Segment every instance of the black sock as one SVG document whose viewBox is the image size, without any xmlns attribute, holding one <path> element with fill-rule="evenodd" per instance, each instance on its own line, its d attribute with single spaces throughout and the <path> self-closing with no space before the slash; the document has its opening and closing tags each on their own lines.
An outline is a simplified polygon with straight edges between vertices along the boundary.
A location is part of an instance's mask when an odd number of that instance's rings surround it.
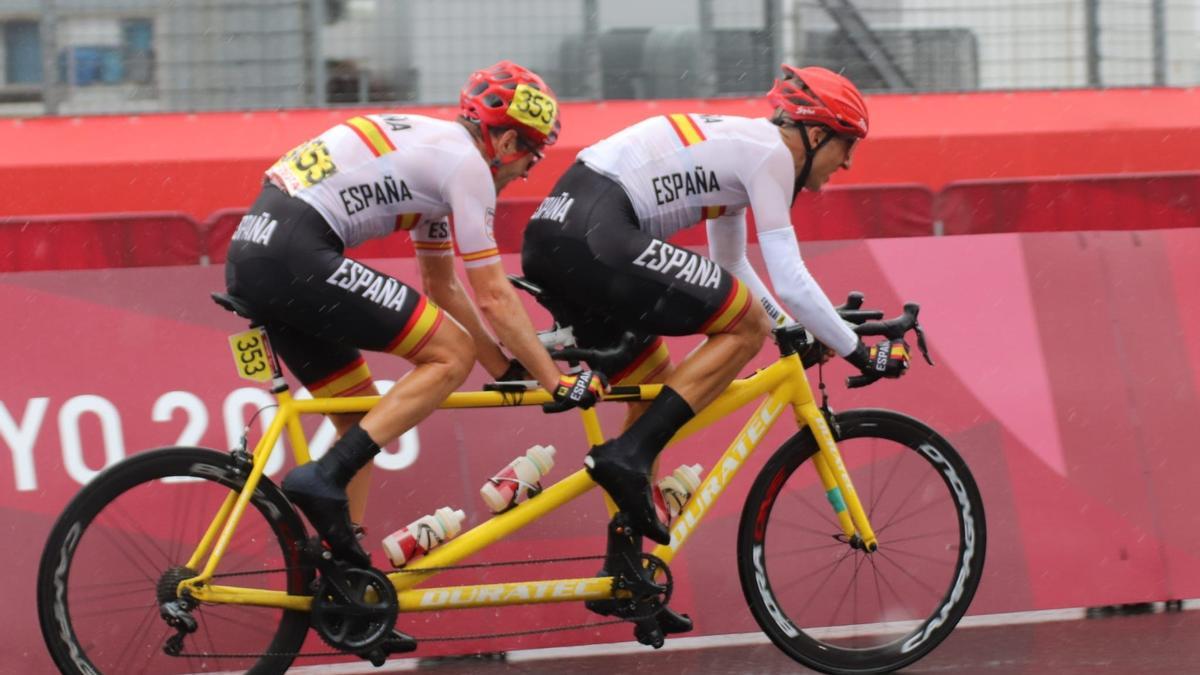
<svg viewBox="0 0 1200 675">
<path fill-rule="evenodd" d="M 627 453 L 626 457 L 636 465 L 648 471 L 657 457 L 677 431 L 694 417 L 695 413 L 687 402 L 675 391 L 664 385 L 659 396 L 653 400 L 647 409 L 617 440 L 613 447 L 619 452 Z"/>
<path fill-rule="evenodd" d="M 318 461 L 338 486 L 344 488 L 358 471 L 368 464 L 379 453 L 380 448 L 359 425 L 355 423 L 331 448 L 328 453 Z"/>
</svg>

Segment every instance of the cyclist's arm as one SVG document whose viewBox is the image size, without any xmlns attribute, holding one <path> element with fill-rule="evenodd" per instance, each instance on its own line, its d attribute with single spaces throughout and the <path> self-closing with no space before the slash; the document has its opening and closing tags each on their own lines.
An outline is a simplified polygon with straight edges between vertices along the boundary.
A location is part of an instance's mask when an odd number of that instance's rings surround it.
<svg viewBox="0 0 1200 675">
<path fill-rule="evenodd" d="M 773 323 L 777 327 L 794 323 L 793 319 L 783 308 L 780 302 L 776 300 L 749 261 L 746 254 L 746 210 L 742 210 L 708 220 L 706 224 L 710 257 L 716 263 L 742 281 L 759 301 Z"/>
<path fill-rule="evenodd" d="M 794 172 L 789 152 L 781 146 L 764 160 L 745 184 L 755 215 L 758 238 L 771 282 L 786 307 L 801 324 L 820 341 L 843 357 L 854 351 L 858 343 L 858 337 L 839 316 L 828 298 L 807 269 L 801 257 L 797 239 L 790 221 L 791 183 Z"/>
<path fill-rule="evenodd" d="M 505 372 L 509 365 L 508 360 L 491 334 L 487 332 L 475 307 L 466 293 L 454 269 L 454 256 L 417 256 L 425 294 L 437 305 L 449 313 L 471 336 L 475 345 L 478 360 L 494 378 Z"/>
<path fill-rule="evenodd" d="M 559 383 L 561 373 L 536 335 L 536 331 L 515 290 L 509 281 L 502 265 L 498 262 L 490 265 L 467 268 L 467 276 L 475 295 L 476 301 L 482 313 L 494 330 L 502 343 L 548 391 L 552 391 Z"/>
<path fill-rule="evenodd" d="M 468 281 L 474 293 L 476 306 L 499 340 L 546 389 L 552 391 L 559 383 L 560 371 L 538 339 L 533 325 L 503 269 L 492 231 L 495 201 L 495 187 L 485 163 L 469 157 L 448 178 L 442 189 L 452 209 L 454 236 L 466 270 Z M 490 373 L 495 374 L 486 363 Z"/>
</svg>

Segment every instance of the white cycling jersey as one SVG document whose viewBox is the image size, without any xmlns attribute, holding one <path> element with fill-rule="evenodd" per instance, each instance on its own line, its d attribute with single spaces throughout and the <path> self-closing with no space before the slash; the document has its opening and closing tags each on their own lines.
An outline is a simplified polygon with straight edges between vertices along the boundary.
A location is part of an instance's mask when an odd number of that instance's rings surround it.
<svg viewBox="0 0 1200 675">
<path fill-rule="evenodd" d="M 469 133 L 461 124 L 418 115 L 382 114 L 354 117 L 290 151 L 265 173 L 274 184 L 315 208 L 348 247 L 401 230 L 409 231 L 418 255 L 452 255 L 455 244 L 467 268 L 499 262 L 493 229 L 496 189 L 489 169 Z M 453 228 L 448 227 L 448 217 L 453 213 Z"/>
<path fill-rule="evenodd" d="M 746 257 L 746 207 L 753 208 L 759 242 L 771 281 L 785 307 L 820 340 L 843 356 L 853 351 L 859 339 L 843 321 L 805 267 L 790 220 L 790 207 L 795 177 L 792 155 L 782 139 L 779 128 L 766 119 L 704 114 L 672 114 L 650 118 L 625 129 L 579 152 L 578 159 L 594 170 L 621 184 L 630 198 L 642 230 L 662 240 L 707 218 L 711 258 L 749 286 L 778 325 L 793 320 L 780 308 Z"/>
</svg>

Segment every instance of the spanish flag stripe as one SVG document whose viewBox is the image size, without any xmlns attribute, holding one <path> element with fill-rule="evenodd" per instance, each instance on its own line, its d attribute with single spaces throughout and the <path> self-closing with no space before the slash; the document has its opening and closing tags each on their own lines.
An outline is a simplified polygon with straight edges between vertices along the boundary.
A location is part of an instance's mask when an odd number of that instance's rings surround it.
<svg viewBox="0 0 1200 675">
<path fill-rule="evenodd" d="M 711 334 L 723 332 L 734 326 L 748 310 L 751 300 L 748 290 L 740 280 L 734 279 L 734 287 L 724 303 L 700 329 L 700 333 Z"/>
<path fill-rule="evenodd" d="M 651 383 L 656 382 L 656 378 L 670 365 L 670 359 L 665 359 L 649 373 L 643 377 L 639 378 L 638 383 Z"/>
<path fill-rule="evenodd" d="M 669 351 L 664 340 L 660 337 L 652 344 L 630 364 L 613 376 L 612 384 L 640 384 L 646 382 L 650 376 L 661 371 L 669 361 Z"/>
<path fill-rule="evenodd" d="M 360 356 L 354 362 L 330 375 L 306 386 L 314 398 L 320 398 L 342 396 L 371 382 L 371 375 L 365 360 Z"/>
<path fill-rule="evenodd" d="M 336 395 L 337 396 L 345 397 L 359 395 L 372 387 L 373 383 L 370 379 L 368 379 L 358 385 Z"/>
<path fill-rule="evenodd" d="M 376 157 L 395 150 L 395 146 L 378 125 L 367 117 L 359 116 L 348 120 L 345 125 L 351 127 L 371 150 Z"/>
<path fill-rule="evenodd" d="M 404 357 L 408 357 L 415 353 L 415 348 L 424 344 L 428 334 L 439 321 L 440 310 L 429 302 L 425 296 L 420 296 L 418 303 L 405 327 L 389 346 L 386 351 Z"/>
<path fill-rule="evenodd" d="M 395 231 L 404 230 L 410 230 L 416 226 L 419 222 L 421 217 L 421 213 L 404 213 L 396 216 L 395 225 Z"/>
<path fill-rule="evenodd" d="M 463 262 L 468 262 L 482 259 L 497 255 L 498 255 L 498 248 L 494 248 L 462 255 Z"/>
<path fill-rule="evenodd" d="M 667 116 L 675 130 L 683 142 L 685 147 L 697 143 L 704 141 L 705 137 L 699 127 L 695 123 L 690 116 L 683 114 L 672 114 Z"/>
<path fill-rule="evenodd" d="M 725 214 L 727 207 L 722 205 L 723 206 L 711 206 L 703 207 L 704 211 L 704 217 L 707 219 L 711 219 L 719 217 Z"/>
<path fill-rule="evenodd" d="M 444 317 L 444 313 L 438 310 L 434 316 L 432 321 L 432 325 L 425 331 L 423 336 L 413 348 L 404 356 L 408 357 L 415 356 L 423 348 L 436 332 Z"/>
<path fill-rule="evenodd" d="M 447 242 L 414 242 L 414 250 L 436 250 L 441 251 L 448 250 L 452 250 L 453 246 L 451 242 L 445 241 Z"/>
<path fill-rule="evenodd" d="M 688 139 L 679 126 L 676 120 L 676 115 L 667 115 L 666 118 L 679 137 L 685 147 L 689 145 Z"/>
</svg>

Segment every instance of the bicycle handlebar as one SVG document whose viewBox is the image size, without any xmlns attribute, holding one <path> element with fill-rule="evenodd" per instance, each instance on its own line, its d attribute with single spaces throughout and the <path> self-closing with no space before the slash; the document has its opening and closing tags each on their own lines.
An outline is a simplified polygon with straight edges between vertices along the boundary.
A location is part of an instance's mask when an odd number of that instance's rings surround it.
<svg viewBox="0 0 1200 675">
<path fill-rule="evenodd" d="M 918 325 L 917 318 L 920 308 L 917 303 L 906 303 L 903 308 L 903 313 L 895 318 L 882 321 L 870 321 L 862 323 L 853 329 L 858 336 L 882 336 L 891 339 L 902 339 L 906 333 Z"/>
<path fill-rule="evenodd" d="M 921 307 L 916 303 L 906 303 L 900 316 L 891 319 L 880 321 L 868 321 L 854 327 L 854 332 L 861 337 L 866 336 L 881 336 L 893 340 L 902 340 L 909 331 L 916 331 L 918 346 L 924 358 L 929 365 L 934 365 L 928 350 L 924 332 L 917 319 Z M 868 385 L 880 379 L 861 375 L 847 377 L 846 384 L 848 388 L 856 388 Z"/>
<path fill-rule="evenodd" d="M 853 330 L 859 336 L 882 336 L 894 340 L 902 339 L 909 331 L 916 330 L 918 346 L 927 363 L 934 365 L 928 351 L 924 333 L 917 319 L 921 307 L 916 303 L 906 303 L 900 316 L 883 321 L 883 310 L 863 310 L 864 294 L 856 291 L 848 294 L 846 302 L 834 308 L 843 320 L 854 325 Z M 632 332 L 625 332 L 617 345 L 607 348 L 591 348 L 569 347 L 557 350 L 548 350 L 552 359 L 576 363 L 585 361 L 593 363 L 600 361 L 620 360 L 633 354 L 638 344 L 638 339 Z M 516 287 L 540 299 L 545 294 L 540 287 L 520 277 L 508 275 L 510 282 Z M 847 387 L 854 388 L 865 386 L 877 380 L 859 375 L 847 378 Z"/>
</svg>

